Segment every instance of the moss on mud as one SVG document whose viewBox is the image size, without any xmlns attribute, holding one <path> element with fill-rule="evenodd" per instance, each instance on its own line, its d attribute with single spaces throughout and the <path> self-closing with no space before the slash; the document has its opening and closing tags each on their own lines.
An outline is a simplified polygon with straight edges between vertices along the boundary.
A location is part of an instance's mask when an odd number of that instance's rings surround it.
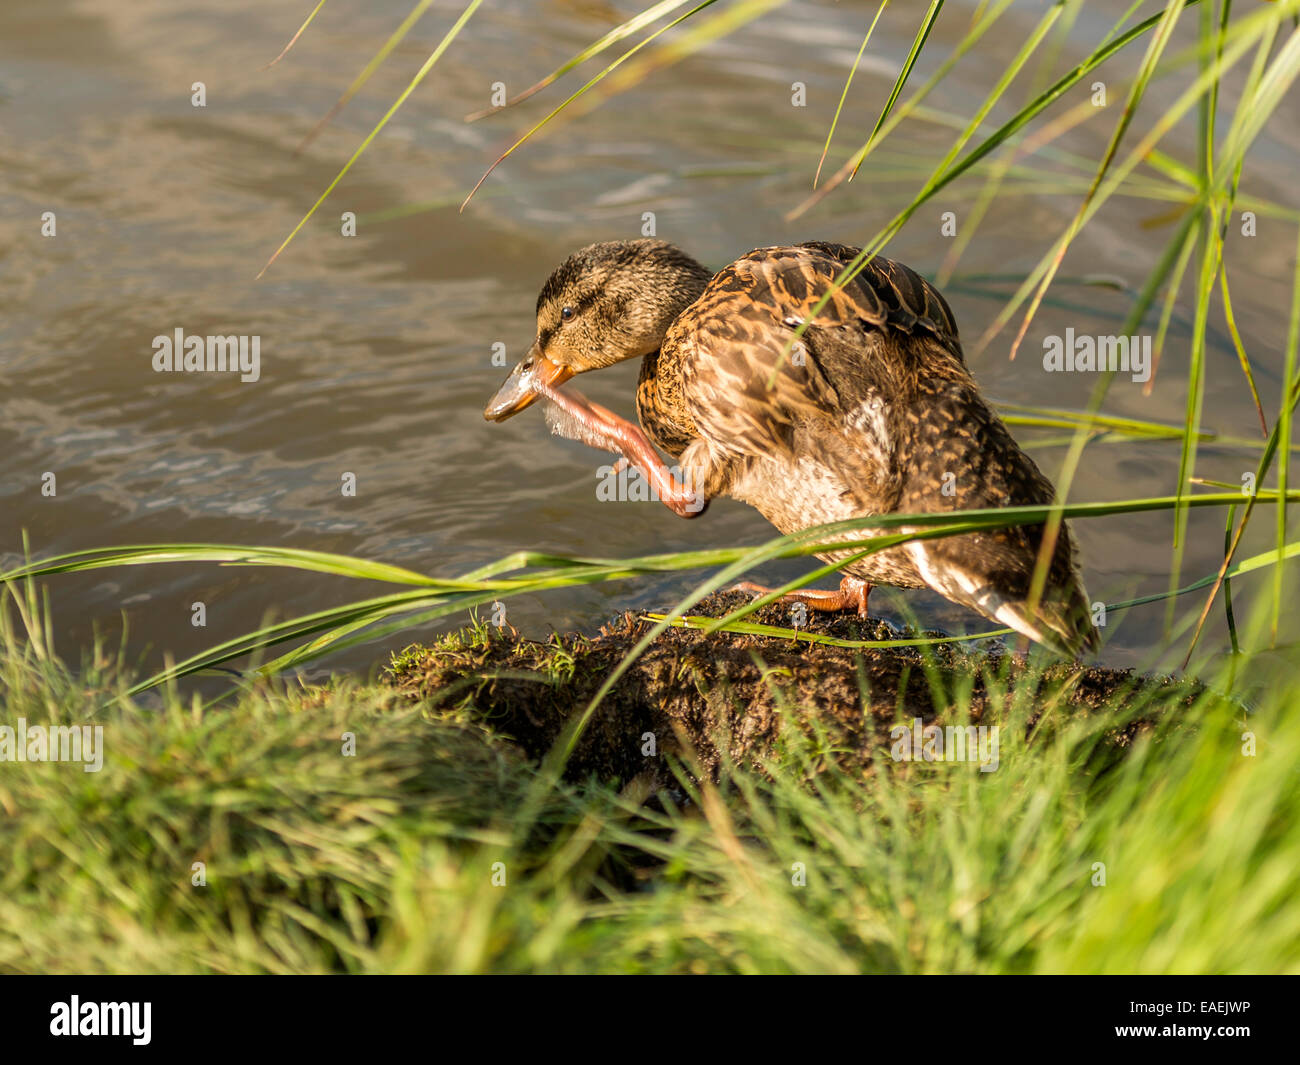
<svg viewBox="0 0 1300 1065">
<path fill-rule="evenodd" d="M 999 644 L 869 648 L 849 648 L 778 638 L 673 628 L 661 634 L 617 682 L 595 710 L 565 767 L 569 777 L 627 781 L 643 773 L 662 774 L 664 754 L 687 754 L 701 771 L 715 774 L 722 760 L 755 765 L 772 755 L 787 724 L 818 735 L 818 746 L 839 763 L 868 773 L 879 754 L 889 755 L 891 727 L 920 718 L 923 724 L 1004 724 L 1017 703 L 1027 730 L 1047 729 L 1080 715 L 1107 714 L 1114 722 L 1104 732 L 1104 746 L 1120 751 L 1161 715 L 1189 705 L 1203 690 L 1191 682 L 1064 662 L 1039 666 Z M 516 742 L 531 758 L 543 758 L 652 623 L 629 612 L 591 637 L 558 633 L 543 641 L 523 639 L 511 630 L 481 625 L 452 635 L 432 647 L 412 647 L 395 657 L 388 680 L 409 697 L 428 703 L 435 713 L 465 715 Z M 807 631 L 848 640 L 886 640 L 905 636 L 880 620 L 813 614 Z M 691 613 L 716 618 L 748 601 L 743 593 L 724 592 L 702 601 Z M 788 624 L 785 608 L 769 605 L 748 620 L 777 626 Z M 654 757 L 647 756 L 648 734 L 654 735 Z"/>
</svg>

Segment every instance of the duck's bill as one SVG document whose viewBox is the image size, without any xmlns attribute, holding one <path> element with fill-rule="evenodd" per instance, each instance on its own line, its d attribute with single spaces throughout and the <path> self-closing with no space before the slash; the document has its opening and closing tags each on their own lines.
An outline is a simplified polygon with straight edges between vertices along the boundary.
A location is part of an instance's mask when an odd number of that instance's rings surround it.
<svg viewBox="0 0 1300 1065">
<path fill-rule="evenodd" d="M 542 388 L 558 386 L 573 377 L 573 371 L 541 356 L 535 344 L 522 361 L 515 367 L 484 410 L 484 418 L 499 423 L 524 409 L 536 400 Z"/>
</svg>

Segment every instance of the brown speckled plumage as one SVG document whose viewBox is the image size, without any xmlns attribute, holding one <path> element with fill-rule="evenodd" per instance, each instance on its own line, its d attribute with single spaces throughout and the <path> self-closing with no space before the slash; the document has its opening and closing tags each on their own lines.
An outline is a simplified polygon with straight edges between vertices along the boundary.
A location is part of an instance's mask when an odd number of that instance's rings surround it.
<svg viewBox="0 0 1300 1065">
<path fill-rule="evenodd" d="M 644 355 L 637 394 L 638 415 L 650 439 L 691 474 L 706 499 L 726 494 L 751 504 L 785 534 L 845 518 L 1047 504 L 1053 501 L 1053 487 L 985 402 L 965 366 L 954 316 L 939 292 L 902 264 L 878 257 L 816 309 L 858 249 L 821 242 L 753 250 L 713 276 L 674 247 L 655 240 L 594 245 L 574 256 L 553 274 L 539 298 L 539 350 L 573 373 Z M 1031 616 L 1026 605 L 1043 526 L 1022 526 L 904 544 L 847 564 L 843 571 L 870 584 L 925 586 L 1052 646 L 1072 653 L 1096 643 L 1070 530 L 1062 525 L 1042 601 Z M 821 556 L 837 562 L 849 552 Z"/>
</svg>

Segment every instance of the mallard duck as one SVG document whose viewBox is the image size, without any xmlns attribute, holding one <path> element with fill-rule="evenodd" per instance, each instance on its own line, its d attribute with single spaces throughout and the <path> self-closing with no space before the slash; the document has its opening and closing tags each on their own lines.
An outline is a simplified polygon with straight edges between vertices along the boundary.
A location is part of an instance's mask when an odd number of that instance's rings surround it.
<svg viewBox="0 0 1300 1065">
<path fill-rule="evenodd" d="M 986 403 L 966 367 L 953 314 L 940 292 L 901 263 L 875 256 L 848 285 L 834 291 L 833 282 L 860 251 L 823 241 L 755 249 L 714 274 L 681 250 L 657 239 L 596 243 L 573 254 L 550 275 L 537 300 L 537 338 L 484 411 L 487 420 L 502 421 L 544 396 L 555 431 L 624 456 L 648 478 L 659 499 L 680 516 L 695 517 L 720 494 L 747 502 L 786 535 L 832 521 L 871 516 L 1051 504 L 1055 489 Z M 838 591 L 800 590 L 788 597 L 820 610 L 866 609 L 871 586 L 927 587 L 1060 653 L 1074 655 L 1098 644 L 1070 530 L 1061 524 L 1040 601 L 1030 606 L 1031 582 L 1045 527 L 1032 525 L 906 542 L 845 564 Z M 642 429 L 562 385 L 574 375 L 642 357 L 636 404 Z M 684 471 L 680 480 L 655 450 L 657 446 Z M 853 554 L 849 550 L 818 555 L 832 564 Z M 843 538 L 872 535 L 863 529 Z"/>
</svg>

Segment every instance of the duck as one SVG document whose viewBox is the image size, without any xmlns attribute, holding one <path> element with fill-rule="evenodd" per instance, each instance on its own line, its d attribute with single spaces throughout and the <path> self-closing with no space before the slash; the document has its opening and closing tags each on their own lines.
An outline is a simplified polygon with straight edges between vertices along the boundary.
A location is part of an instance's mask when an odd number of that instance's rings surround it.
<svg viewBox="0 0 1300 1065">
<path fill-rule="evenodd" d="M 940 292 L 913 269 L 881 256 L 870 257 L 842 286 L 835 281 L 860 258 L 861 248 L 820 241 L 756 248 L 715 273 L 670 242 L 645 238 L 595 243 L 574 252 L 548 276 L 537 299 L 535 339 L 483 411 L 485 419 L 499 423 L 544 398 L 552 431 L 621 456 L 647 478 L 656 497 L 682 518 L 697 518 L 721 495 L 749 504 L 784 535 L 847 519 L 1053 504 L 1056 490 L 983 397 L 965 361 L 953 312 Z M 1044 524 L 1012 525 L 940 538 L 911 539 L 858 558 L 861 549 L 828 549 L 817 557 L 840 568 L 839 589 L 799 589 L 783 597 L 815 611 L 866 610 L 874 586 L 927 588 L 1063 656 L 1074 657 L 1099 645 L 1071 528 L 1060 523 L 1039 595 L 1031 586 L 1045 534 Z M 564 385 L 575 376 L 634 358 L 642 359 L 636 394 L 638 426 Z M 826 543 L 918 530 L 898 525 L 826 537 Z M 758 595 L 772 590 L 747 581 L 738 587 Z"/>
</svg>

